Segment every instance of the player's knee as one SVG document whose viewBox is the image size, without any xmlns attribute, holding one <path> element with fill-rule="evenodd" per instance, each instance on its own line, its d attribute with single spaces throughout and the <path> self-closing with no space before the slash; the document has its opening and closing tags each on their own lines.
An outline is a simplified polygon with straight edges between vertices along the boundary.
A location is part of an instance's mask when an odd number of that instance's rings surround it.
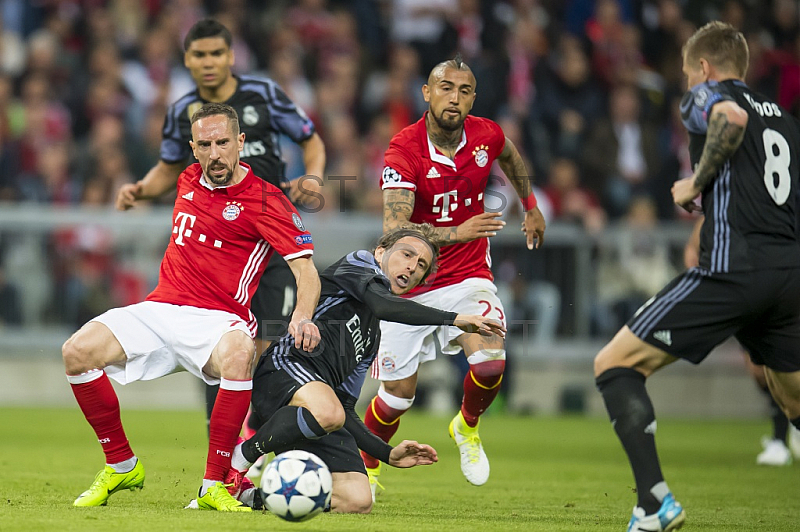
<svg viewBox="0 0 800 532">
<path fill-rule="evenodd" d="M 345 413 L 340 404 L 330 404 L 325 406 L 325 408 L 317 409 L 313 412 L 314 417 L 321 427 L 328 433 L 338 430 L 343 427 L 345 420 Z"/>
<path fill-rule="evenodd" d="M 337 513 L 352 513 L 367 514 L 371 512 L 373 504 L 371 493 L 368 484 L 366 490 L 348 490 L 346 494 L 338 494 L 334 493 L 331 504 L 331 511 Z"/>
<path fill-rule="evenodd" d="M 62 347 L 62 357 L 67 375 L 77 375 L 93 369 L 91 362 L 91 350 L 83 334 L 79 331 L 67 340 Z"/>
<path fill-rule="evenodd" d="M 229 379 L 234 379 L 238 380 L 250 378 L 252 373 L 253 349 L 246 346 L 236 346 L 226 352 L 221 362 L 221 377 Z"/>
<path fill-rule="evenodd" d="M 614 367 L 620 367 L 621 364 L 614 355 L 614 351 L 610 348 L 611 344 L 606 344 L 594 358 L 594 373 L 595 377 L 602 375 L 605 371 Z"/>
<path fill-rule="evenodd" d="M 409 405 L 404 408 L 409 409 L 413 402 L 416 392 L 416 385 L 417 383 L 416 376 L 412 376 L 414 377 L 395 381 L 382 381 L 378 396 L 382 392 L 400 400 L 407 401 Z"/>
</svg>

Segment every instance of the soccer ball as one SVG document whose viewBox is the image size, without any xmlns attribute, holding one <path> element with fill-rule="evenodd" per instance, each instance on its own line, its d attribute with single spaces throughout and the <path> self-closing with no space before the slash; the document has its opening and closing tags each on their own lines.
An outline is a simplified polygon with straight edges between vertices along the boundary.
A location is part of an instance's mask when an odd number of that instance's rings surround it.
<svg viewBox="0 0 800 532">
<path fill-rule="evenodd" d="M 332 491 L 332 476 L 326 464 L 314 454 L 300 450 L 291 450 L 278 455 L 267 466 L 261 478 L 261 489 L 265 507 L 276 515 L 288 521 L 294 522 L 307 520 L 322 512 L 330 504 Z"/>
</svg>

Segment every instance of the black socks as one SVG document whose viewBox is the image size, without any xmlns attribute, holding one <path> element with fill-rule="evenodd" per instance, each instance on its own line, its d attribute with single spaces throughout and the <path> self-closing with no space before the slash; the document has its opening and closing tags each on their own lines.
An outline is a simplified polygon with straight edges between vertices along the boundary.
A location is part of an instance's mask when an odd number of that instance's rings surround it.
<svg viewBox="0 0 800 532">
<path fill-rule="evenodd" d="M 290 445 L 305 439 L 315 439 L 325 436 L 325 432 L 310 412 L 304 408 L 295 406 L 285 406 L 280 409 L 263 425 L 258 430 L 254 436 L 242 444 L 242 454 L 248 462 L 255 462 L 262 455 Z"/>
<path fill-rule="evenodd" d="M 653 488 L 664 481 L 661 470 L 655 444 L 656 421 L 653 407 L 645 387 L 645 377 L 636 370 L 628 368 L 611 368 L 596 378 L 596 384 L 602 395 L 613 426 L 627 454 L 635 477 L 638 499 L 638 506 L 642 507 L 648 515 L 656 512 L 660 506 L 665 484 L 656 488 L 657 495 L 653 493 Z"/>
</svg>

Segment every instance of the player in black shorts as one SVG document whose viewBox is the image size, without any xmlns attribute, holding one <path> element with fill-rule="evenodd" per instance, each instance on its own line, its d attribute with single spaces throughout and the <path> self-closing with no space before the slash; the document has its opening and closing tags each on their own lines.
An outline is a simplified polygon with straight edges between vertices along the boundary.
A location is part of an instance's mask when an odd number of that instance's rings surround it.
<svg viewBox="0 0 800 532">
<path fill-rule="evenodd" d="M 701 229 L 700 265 L 683 273 L 643 305 L 595 358 L 595 377 L 615 430 L 629 458 L 636 484 L 638 500 L 627 531 L 668 531 L 682 527 L 686 513 L 673 496 L 663 478 L 655 445 L 656 419 L 645 385 L 646 376 L 680 358 L 699 364 L 715 346 L 733 335 L 748 350 L 755 363 L 765 365 L 765 373 L 771 392 L 795 427 L 800 427 L 800 250 L 796 225 L 798 176 L 800 172 L 800 128 L 795 118 L 774 103 L 749 89 L 743 81 L 750 57 L 744 36 L 727 23 L 711 22 L 700 29 L 684 44 L 682 65 L 690 87 L 681 104 L 683 121 L 690 134 L 690 155 L 695 166 L 694 176 L 674 183 L 672 193 L 675 203 L 690 211 L 700 210 L 694 201 L 701 194 L 705 220 Z"/>
<path fill-rule="evenodd" d="M 191 115 L 206 102 L 226 103 L 235 109 L 240 119 L 240 131 L 245 134 L 244 146 L 239 158 L 251 166 L 255 174 L 275 186 L 284 189 L 292 202 L 314 203 L 321 197 L 318 193 L 325 164 L 325 147 L 312 122 L 304 112 L 294 104 L 273 80 L 262 77 L 233 75 L 231 71 L 235 58 L 231 47 L 232 35 L 224 25 L 212 19 L 203 19 L 193 25 L 184 39 L 184 62 L 196 84 L 196 89 L 184 95 L 169 107 L 165 119 L 159 161 L 140 182 L 123 185 L 118 194 L 116 204 L 119 210 L 128 210 L 138 199 L 153 199 L 141 195 L 142 183 L 147 181 L 149 190 L 173 191 L 178 177 L 192 155 L 189 143 L 191 139 Z M 293 275 L 283 258 L 273 253 L 251 302 L 251 309 L 259 324 L 259 334 L 256 340 L 256 352 L 261 353 L 271 342 L 284 334 L 295 304 L 296 288 Z M 278 138 L 282 133 L 301 146 L 307 177 L 287 181 Z M 208 418 L 213 408 L 217 386 L 208 386 L 206 401 Z"/>
<path fill-rule="evenodd" d="M 333 475 L 332 511 L 366 513 L 372 509 L 372 494 L 359 448 L 393 466 L 409 467 L 437 462 L 436 451 L 429 446 L 406 440 L 393 448 L 368 430 L 355 411 L 355 405 L 370 366 L 377 353 L 380 332 L 379 319 L 417 325 L 452 324 L 467 332 L 505 335 L 502 323 L 477 315 L 463 315 L 431 308 L 399 297 L 423 282 L 434 266 L 439 247 L 431 241 L 433 227 L 423 223 L 423 229 L 398 229 L 383 235 L 373 253 L 363 250 L 348 254 L 320 274 L 322 289 L 314 318 L 322 338 L 316 351 L 310 355 L 294 348 L 292 337 L 288 334 L 263 354 L 255 372 L 252 401 L 254 412 L 264 423 L 252 437 L 235 448 L 232 458 L 232 468 L 226 481 L 234 495 L 238 494 L 244 473 L 261 456 L 270 452 L 278 453 L 291 449 L 302 449 L 316 454 L 327 464 Z"/>
</svg>

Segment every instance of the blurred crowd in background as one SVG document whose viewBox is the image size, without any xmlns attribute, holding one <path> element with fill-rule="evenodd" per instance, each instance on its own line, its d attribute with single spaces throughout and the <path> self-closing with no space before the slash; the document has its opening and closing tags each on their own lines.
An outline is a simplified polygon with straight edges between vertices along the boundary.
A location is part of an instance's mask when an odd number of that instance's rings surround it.
<svg viewBox="0 0 800 532">
<path fill-rule="evenodd" d="M 674 180 L 691 175 L 687 135 L 680 122 L 679 101 L 686 88 L 681 69 L 681 46 L 695 28 L 712 19 L 727 21 L 745 33 L 752 58 L 746 83 L 800 116 L 800 4 L 793 0 L 273 0 L 0 0 L 0 201 L 64 205 L 111 206 L 120 184 L 140 179 L 157 161 L 166 106 L 195 86 L 183 64 L 182 40 L 190 26 L 203 16 L 214 16 L 234 33 L 235 73 L 269 75 L 314 121 L 328 149 L 324 210 L 381 214 L 379 182 L 384 154 L 392 135 L 419 118 L 427 107 L 419 90 L 434 64 L 460 53 L 476 75 L 478 97 L 472 113 L 497 120 L 528 162 L 548 222 L 575 224 L 596 235 L 610 224 L 646 229 L 682 216 L 672 204 L 669 189 Z M 67 310 L 79 300 L 67 280 L 75 268 L 76 240 L 83 239 L 102 249 L 104 236 L 66 231 L 51 238 L 54 277 L 63 279 L 57 300 L 62 319 L 78 323 L 98 310 Z M 125 293 L 114 302 L 127 303 L 147 292 L 147 281 L 124 278 L 115 284 Z M 81 275 L 106 275 L 110 268 L 102 252 L 80 260 Z M 294 143 L 283 142 L 289 178 L 303 174 L 302 161 Z M 652 272 L 668 258 L 657 256 L 652 264 L 628 263 L 631 270 Z M 650 275 L 642 292 L 664 283 Z M 0 266 L 0 297 L 5 298 L 3 272 Z M 618 325 L 595 323 L 601 333 Z M 647 237 L 640 244 L 654 248 Z"/>
</svg>

